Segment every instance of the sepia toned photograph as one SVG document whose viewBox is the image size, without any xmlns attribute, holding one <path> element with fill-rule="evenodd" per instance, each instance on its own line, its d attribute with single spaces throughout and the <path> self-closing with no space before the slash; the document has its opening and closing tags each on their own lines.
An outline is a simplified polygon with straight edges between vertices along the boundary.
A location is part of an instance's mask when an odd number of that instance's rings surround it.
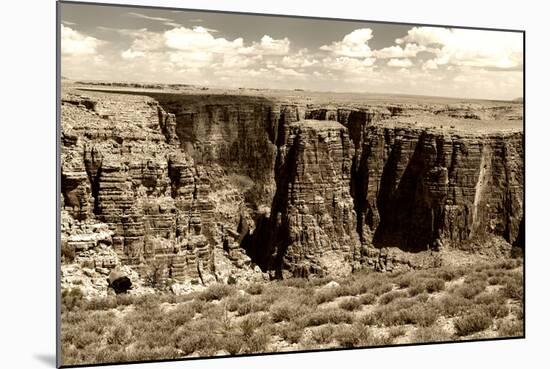
<svg viewBox="0 0 550 369">
<path fill-rule="evenodd" d="M 383 347 L 422 344 L 524 338 L 525 171 L 524 166 L 524 31 L 374 21 L 359 13 L 354 20 L 85 3 L 57 2 L 59 187 L 58 198 L 58 364 L 64 367 L 90 365 Z"/>
</svg>

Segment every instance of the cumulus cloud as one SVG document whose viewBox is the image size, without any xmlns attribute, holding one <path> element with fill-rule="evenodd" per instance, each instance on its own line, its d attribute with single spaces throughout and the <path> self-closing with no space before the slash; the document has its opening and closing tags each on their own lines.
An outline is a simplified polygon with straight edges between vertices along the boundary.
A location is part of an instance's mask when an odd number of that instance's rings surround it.
<svg viewBox="0 0 550 369">
<path fill-rule="evenodd" d="M 406 58 L 404 59 L 390 59 L 387 63 L 388 66 L 393 67 L 407 68 L 412 66 L 413 64 L 411 60 Z"/>
<path fill-rule="evenodd" d="M 288 38 L 280 39 L 274 39 L 268 35 L 264 35 L 259 43 L 255 42 L 251 46 L 242 48 L 237 51 L 242 54 L 257 55 L 259 54 L 264 55 L 283 55 L 288 54 L 290 47 L 290 42 Z"/>
<path fill-rule="evenodd" d="M 97 27 L 95 33 L 83 34 L 65 25 L 62 26 L 63 74 L 76 79 L 118 79 L 142 81 L 176 82 L 235 87 L 305 88 L 315 90 L 363 91 L 461 96 L 467 89 L 471 97 L 502 98 L 520 96 L 522 88 L 522 73 L 518 69 L 522 61 L 522 39 L 511 33 L 491 33 L 485 36 L 486 31 L 459 30 L 430 27 L 413 27 L 392 45 L 373 50 L 372 45 L 377 36 L 370 28 L 356 29 L 341 38 L 328 39 L 316 50 L 293 49 L 292 38 L 286 37 L 278 39 L 266 34 L 259 39 L 246 39 L 245 36 L 231 39 L 205 26 L 183 26 L 169 20 L 147 16 L 169 28 L 162 31 L 152 31 L 148 28 L 132 29 Z M 115 40 L 104 45 L 98 38 Z M 100 31 L 111 31 L 105 35 Z"/>
<path fill-rule="evenodd" d="M 424 46 L 436 46 L 431 51 L 437 55 L 432 61 L 438 65 L 450 65 L 485 68 L 511 69 L 521 67 L 523 55 L 523 42 L 521 33 L 494 31 L 483 31 L 463 29 L 452 29 L 429 27 L 413 27 L 404 38 L 395 40 L 399 43 L 414 42 Z"/>
<path fill-rule="evenodd" d="M 175 28 L 171 30 L 164 32 L 163 37 L 167 46 L 174 49 L 192 52 L 214 52 L 221 53 L 236 50 L 243 47 L 243 40 L 241 37 L 229 42 L 226 38 L 216 38 L 204 27 L 197 26 L 191 29 L 184 27 Z"/>
<path fill-rule="evenodd" d="M 366 58 L 371 56 L 372 52 L 367 42 L 372 39 L 373 35 L 372 29 L 368 28 L 361 28 L 363 29 L 358 29 L 348 34 L 340 41 L 333 42 L 331 45 L 324 45 L 319 48 L 324 51 L 329 51 L 337 55 L 348 57 Z"/>
<path fill-rule="evenodd" d="M 346 57 L 338 57 L 336 58 L 327 58 L 323 59 L 323 66 L 328 69 L 333 70 L 340 71 L 348 73 L 361 73 L 365 71 L 365 69 L 373 66 L 375 62 L 375 58 L 367 58 L 361 59 Z"/>
<path fill-rule="evenodd" d="M 61 24 L 61 50 L 63 55 L 72 55 L 76 56 L 81 55 L 92 55 L 97 53 L 97 48 L 104 42 L 91 36 L 87 36 L 67 26 Z"/>
<path fill-rule="evenodd" d="M 305 68 L 313 66 L 319 63 L 319 61 L 315 59 L 308 55 L 309 50 L 304 48 L 305 49 L 300 49 L 297 53 L 292 55 L 284 56 L 281 62 L 284 67 L 291 68 Z"/>
<path fill-rule="evenodd" d="M 396 45 L 373 51 L 373 56 L 380 58 L 407 58 L 416 57 L 419 52 L 427 50 L 426 46 L 422 46 L 415 43 L 409 43 L 411 44 L 406 44 L 404 48 L 400 46 Z"/>
</svg>

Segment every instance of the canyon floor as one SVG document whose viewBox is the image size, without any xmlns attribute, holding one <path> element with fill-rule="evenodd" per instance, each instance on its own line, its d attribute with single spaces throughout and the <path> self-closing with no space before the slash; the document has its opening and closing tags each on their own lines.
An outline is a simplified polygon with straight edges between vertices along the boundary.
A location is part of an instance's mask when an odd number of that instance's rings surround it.
<svg viewBox="0 0 550 369">
<path fill-rule="evenodd" d="M 225 90 L 179 85 L 64 82 L 61 93 L 61 352 L 64 365 L 373 346 L 523 336 L 524 162 L 523 103 L 411 96 L 246 89 Z"/>
</svg>

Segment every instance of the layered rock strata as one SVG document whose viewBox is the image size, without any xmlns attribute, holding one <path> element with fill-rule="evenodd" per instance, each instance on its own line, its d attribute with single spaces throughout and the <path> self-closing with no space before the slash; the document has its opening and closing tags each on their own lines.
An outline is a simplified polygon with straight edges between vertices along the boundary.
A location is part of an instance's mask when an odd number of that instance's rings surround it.
<svg viewBox="0 0 550 369">
<path fill-rule="evenodd" d="M 77 252 L 93 254 L 97 247 L 108 247 L 116 252 L 117 262 L 96 263 L 104 274 L 121 264 L 131 266 L 145 276 L 151 265 L 161 265 L 163 279 L 179 281 L 192 277 L 204 283 L 252 269 L 251 261 L 278 277 L 350 273 L 355 268 L 379 265 L 381 258 L 390 259 L 384 249 L 390 247 L 413 252 L 477 245 L 494 236 L 510 244 L 523 245 L 523 135 L 517 124 L 519 111 L 505 107 L 475 109 L 468 107 L 401 106 L 388 104 L 338 106 L 307 103 L 276 98 L 248 96 L 141 93 L 112 93 L 73 90 L 62 97 L 62 241 Z M 473 121 L 490 122 L 498 120 L 515 129 L 482 131 Z"/>
</svg>

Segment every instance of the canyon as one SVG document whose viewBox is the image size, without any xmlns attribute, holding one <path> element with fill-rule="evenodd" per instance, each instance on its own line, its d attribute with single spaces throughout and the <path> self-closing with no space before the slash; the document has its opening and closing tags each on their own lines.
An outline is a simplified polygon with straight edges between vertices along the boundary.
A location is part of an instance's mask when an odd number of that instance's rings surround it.
<svg viewBox="0 0 550 369">
<path fill-rule="evenodd" d="M 294 277 L 343 276 L 363 268 L 384 271 L 428 267 L 447 262 L 446 256 L 458 251 L 474 255 L 509 255 L 513 247 L 524 248 L 524 158 L 523 103 L 512 102 L 311 93 L 306 91 L 256 91 L 176 90 L 84 85 L 64 85 L 61 98 L 61 245 L 65 255 L 62 265 L 62 286 L 73 286 L 76 277 L 89 276 L 89 291 L 105 293 L 109 283 L 105 277 L 114 271 L 127 275 L 135 287 L 149 288 L 168 283 L 175 293 L 214 282 L 234 283 Z"/>
</svg>

